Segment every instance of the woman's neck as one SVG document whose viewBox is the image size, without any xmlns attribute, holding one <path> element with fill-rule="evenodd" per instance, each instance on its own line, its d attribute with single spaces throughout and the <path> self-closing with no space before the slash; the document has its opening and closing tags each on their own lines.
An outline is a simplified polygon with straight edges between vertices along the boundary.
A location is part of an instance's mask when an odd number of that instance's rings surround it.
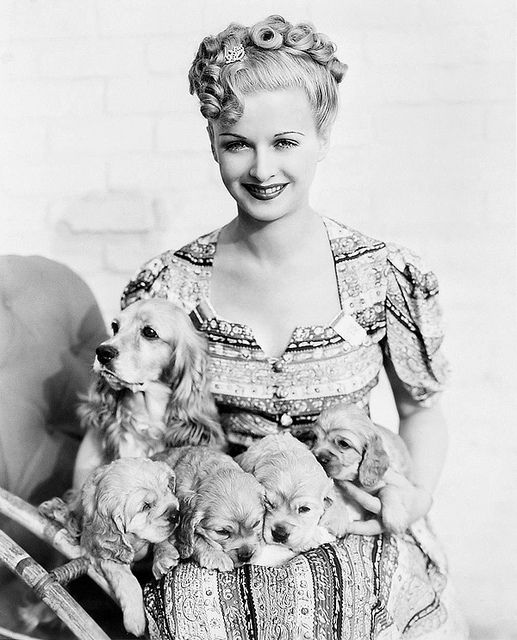
<svg viewBox="0 0 517 640">
<path fill-rule="evenodd" d="M 259 262 L 270 263 L 282 261 L 294 254 L 301 253 L 322 233 L 323 227 L 320 216 L 309 207 L 303 212 L 299 212 L 295 215 L 287 215 L 272 221 L 260 221 L 245 215 L 240 214 L 224 228 L 223 238 L 235 246 L 241 251 L 245 252 Z"/>
</svg>

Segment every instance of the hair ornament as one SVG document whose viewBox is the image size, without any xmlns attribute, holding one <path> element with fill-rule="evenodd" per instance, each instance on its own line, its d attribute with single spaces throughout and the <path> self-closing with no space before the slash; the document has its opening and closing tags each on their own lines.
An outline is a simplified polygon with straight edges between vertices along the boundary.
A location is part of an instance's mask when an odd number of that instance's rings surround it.
<svg viewBox="0 0 517 640">
<path fill-rule="evenodd" d="M 224 55 L 225 64 L 233 63 L 241 60 L 244 58 L 245 52 L 244 46 L 240 43 L 234 46 L 225 48 Z"/>
</svg>

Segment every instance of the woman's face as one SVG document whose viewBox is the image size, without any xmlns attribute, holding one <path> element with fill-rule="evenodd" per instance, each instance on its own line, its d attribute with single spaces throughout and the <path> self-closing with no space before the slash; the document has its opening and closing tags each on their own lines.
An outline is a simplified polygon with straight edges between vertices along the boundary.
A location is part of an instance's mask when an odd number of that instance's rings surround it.
<svg viewBox="0 0 517 640">
<path fill-rule="evenodd" d="M 309 102 L 303 90 L 298 88 L 288 88 L 272 91 L 262 91 L 245 96 L 243 116 L 234 125 L 226 126 L 217 122 L 209 129 L 214 157 L 218 163 L 223 183 L 237 203 L 239 213 L 261 221 L 272 221 L 284 216 L 307 210 L 309 206 L 309 189 L 314 176 L 317 163 L 324 157 L 327 149 L 327 137 L 317 131 Z"/>
</svg>

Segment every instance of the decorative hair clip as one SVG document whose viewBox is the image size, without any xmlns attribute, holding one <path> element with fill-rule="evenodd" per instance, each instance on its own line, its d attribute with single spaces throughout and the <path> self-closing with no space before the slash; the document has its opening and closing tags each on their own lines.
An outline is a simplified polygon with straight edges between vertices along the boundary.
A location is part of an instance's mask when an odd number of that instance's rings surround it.
<svg viewBox="0 0 517 640">
<path fill-rule="evenodd" d="M 240 43 L 231 47 L 225 48 L 224 54 L 225 58 L 225 63 L 227 64 L 235 62 L 242 60 L 245 54 L 244 46 Z"/>
</svg>

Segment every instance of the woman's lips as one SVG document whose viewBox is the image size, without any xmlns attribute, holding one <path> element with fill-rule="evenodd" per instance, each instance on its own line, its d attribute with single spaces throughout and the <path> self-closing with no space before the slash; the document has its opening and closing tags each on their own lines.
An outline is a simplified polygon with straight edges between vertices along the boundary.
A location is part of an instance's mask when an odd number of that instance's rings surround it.
<svg viewBox="0 0 517 640">
<path fill-rule="evenodd" d="M 255 198 L 261 200 L 269 200 L 274 198 L 281 194 L 287 185 L 287 183 L 283 184 L 280 184 L 264 186 L 247 183 L 248 184 L 243 184 L 244 188 Z"/>
</svg>

